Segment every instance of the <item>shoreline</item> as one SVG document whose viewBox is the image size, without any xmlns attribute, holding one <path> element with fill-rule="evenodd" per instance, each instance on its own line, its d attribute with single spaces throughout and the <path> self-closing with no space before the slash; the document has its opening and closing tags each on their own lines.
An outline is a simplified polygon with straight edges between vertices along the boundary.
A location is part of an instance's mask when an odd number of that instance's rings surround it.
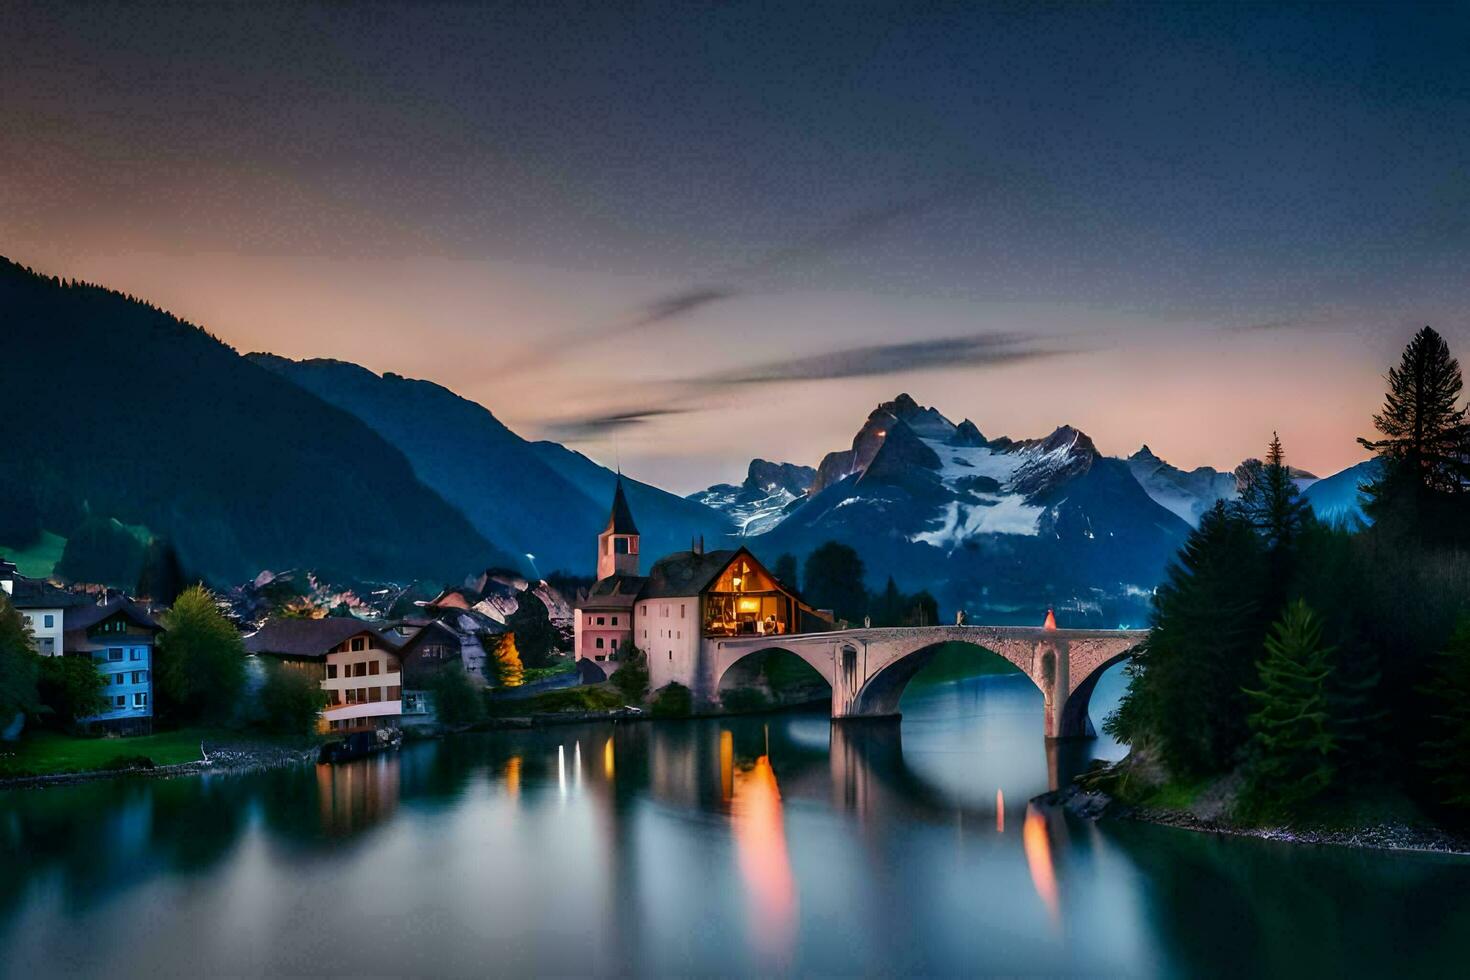
<svg viewBox="0 0 1470 980">
<path fill-rule="evenodd" d="M 1349 828 L 1334 828 L 1278 826 L 1252 826 L 1202 818 L 1190 811 L 1125 804 L 1098 790 L 1090 790 L 1074 783 L 1066 787 L 1038 795 L 1031 802 L 1044 806 L 1060 808 L 1073 815 L 1097 823 L 1105 821 L 1126 821 L 1223 836 L 1245 837 L 1291 844 L 1328 846 L 1377 851 L 1470 856 L 1470 839 L 1441 829 L 1407 824 L 1380 824 Z"/>
<path fill-rule="evenodd" d="M 320 747 L 290 749 L 256 743 L 223 743 L 213 750 L 206 749 L 204 759 L 170 765 L 157 765 L 0 777 L 0 791 L 23 789 L 39 789 L 112 779 L 141 778 L 169 778 L 211 774 L 234 775 L 315 763 Z"/>
</svg>

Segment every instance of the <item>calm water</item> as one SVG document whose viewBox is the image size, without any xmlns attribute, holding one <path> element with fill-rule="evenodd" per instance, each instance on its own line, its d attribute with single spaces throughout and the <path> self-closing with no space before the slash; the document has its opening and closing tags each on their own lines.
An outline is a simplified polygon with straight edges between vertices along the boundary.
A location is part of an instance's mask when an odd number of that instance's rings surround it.
<svg viewBox="0 0 1470 980">
<path fill-rule="evenodd" d="M 1026 801 L 1077 762 L 1047 754 L 1041 735 L 1040 696 L 1016 675 L 914 686 L 902 724 L 832 728 L 816 715 L 467 736 L 352 765 L 239 776 L 123 782 L 0 794 L 0 977 L 279 974 L 382 975 L 898 973 L 1266 974 L 1461 975 L 1470 927 L 1470 860 L 1277 845 L 1140 826 L 1095 826 L 1028 809 Z M 1117 698 L 1120 677 L 1100 684 L 1095 715 Z M 1089 752 L 1116 758 L 1119 748 L 1100 738 Z"/>
</svg>

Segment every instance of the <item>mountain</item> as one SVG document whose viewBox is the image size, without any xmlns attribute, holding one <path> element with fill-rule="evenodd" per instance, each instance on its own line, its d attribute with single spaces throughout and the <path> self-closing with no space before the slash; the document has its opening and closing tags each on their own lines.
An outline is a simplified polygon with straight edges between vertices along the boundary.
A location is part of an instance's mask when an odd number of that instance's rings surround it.
<svg viewBox="0 0 1470 980">
<path fill-rule="evenodd" d="M 962 608 L 994 620 L 1037 621 L 1048 605 L 1067 605 L 1077 611 L 1072 620 L 1111 624 L 1142 621 L 1154 585 L 1190 530 L 1188 523 L 1149 497 L 1123 460 L 1101 456 L 1085 433 L 1066 425 L 1039 440 L 986 439 L 972 422 L 955 423 L 904 394 L 874 409 L 848 448 L 825 456 L 807 499 L 789 506 L 785 520 L 747 542 L 765 561 L 787 551 L 802 556 L 829 539 L 856 547 L 874 578 L 892 573 L 905 589 L 929 588 L 946 608 Z"/>
<path fill-rule="evenodd" d="M 1367 497 L 1362 488 L 1378 479 L 1381 472 L 1381 461 L 1375 458 L 1361 462 L 1311 484 L 1303 493 L 1319 519 L 1329 523 L 1343 523 L 1354 527 L 1358 522 L 1371 523 L 1361 508 Z"/>
<path fill-rule="evenodd" d="M 1199 467 L 1190 471 L 1184 471 L 1162 460 L 1145 445 L 1127 459 L 1128 467 L 1139 483 L 1152 499 L 1193 526 L 1197 526 L 1202 515 L 1220 499 L 1230 500 L 1238 496 L 1237 478 L 1233 472 L 1221 472 L 1210 467 Z"/>
<path fill-rule="evenodd" d="M 755 459 L 750 463 L 746 478 L 740 485 L 718 484 L 690 495 L 689 499 L 727 515 L 742 536 L 759 534 L 770 529 L 784 519 L 787 508 L 807 495 L 814 483 L 818 472 L 812 467 Z"/>
<path fill-rule="evenodd" d="M 1264 464 L 1260 459 L 1248 458 L 1228 472 L 1204 466 L 1188 471 L 1181 470 L 1160 458 L 1145 444 L 1126 461 L 1135 478 L 1152 499 L 1193 526 L 1198 526 L 1201 516 L 1220 500 L 1237 500 L 1243 489 Z M 1313 473 L 1294 467 L 1288 467 L 1288 471 L 1299 489 L 1304 491 L 1318 480 Z"/>
<path fill-rule="evenodd" d="M 595 562 L 595 538 L 606 522 L 616 474 L 555 443 L 531 443 L 515 433 L 482 406 L 436 384 L 388 373 L 380 375 L 358 365 L 334 360 L 295 361 L 268 354 L 250 354 L 248 359 L 361 420 L 406 456 L 419 479 L 462 512 L 482 535 L 514 552 L 514 566 L 532 572 L 525 555 L 534 554 L 535 571 L 546 575 L 557 569 L 579 574 L 591 572 Z M 653 556 L 688 548 L 691 538 L 703 534 L 715 542 L 733 531 L 729 519 L 694 502 L 625 478 L 625 489 L 643 532 L 643 550 Z"/>
<path fill-rule="evenodd" d="M 117 291 L 45 277 L 0 258 L 0 389 L 6 401 L 0 507 L 28 510 L 43 530 L 71 539 L 61 565 L 86 566 L 85 556 L 73 555 L 84 526 L 122 528 L 141 537 L 162 536 L 174 545 L 185 569 L 215 582 L 242 580 L 265 568 L 311 567 L 345 578 L 460 578 L 466 569 L 504 563 L 509 558 L 418 478 L 404 455 L 360 420 L 252 362 L 198 327 Z M 28 542 L 6 540 L 4 546 L 23 549 Z"/>
</svg>

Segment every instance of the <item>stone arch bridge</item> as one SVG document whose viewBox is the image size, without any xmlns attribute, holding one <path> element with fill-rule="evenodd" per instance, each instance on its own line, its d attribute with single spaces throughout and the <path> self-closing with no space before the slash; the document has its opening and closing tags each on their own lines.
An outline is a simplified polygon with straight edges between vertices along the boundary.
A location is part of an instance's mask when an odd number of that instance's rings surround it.
<svg viewBox="0 0 1470 980">
<path fill-rule="evenodd" d="M 822 633 L 706 639 L 695 688 L 696 695 L 718 700 L 721 680 L 738 663 L 753 654 L 784 649 L 813 667 L 832 687 L 831 714 L 832 719 L 897 717 L 900 697 L 908 683 L 936 655 L 941 643 L 965 643 L 996 653 L 1021 670 L 1042 691 L 1045 704 L 1045 735 L 1049 738 L 1088 737 L 1094 735 L 1087 707 L 1097 679 L 1108 667 L 1124 659 L 1147 635 L 1147 630 L 1098 630 L 966 625 L 954 626 L 852 629 Z"/>
</svg>

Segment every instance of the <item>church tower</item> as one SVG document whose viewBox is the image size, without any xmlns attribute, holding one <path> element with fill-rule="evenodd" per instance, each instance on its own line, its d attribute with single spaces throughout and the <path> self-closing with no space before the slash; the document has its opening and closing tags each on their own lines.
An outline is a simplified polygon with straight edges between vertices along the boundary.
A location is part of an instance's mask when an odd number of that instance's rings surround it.
<svg viewBox="0 0 1470 980">
<path fill-rule="evenodd" d="M 636 576 L 639 572 L 639 533 L 626 500 L 620 475 L 616 484 L 610 516 L 607 525 L 598 538 L 597 576 L 600 580 L 616 574 Z"/>
</svg>

